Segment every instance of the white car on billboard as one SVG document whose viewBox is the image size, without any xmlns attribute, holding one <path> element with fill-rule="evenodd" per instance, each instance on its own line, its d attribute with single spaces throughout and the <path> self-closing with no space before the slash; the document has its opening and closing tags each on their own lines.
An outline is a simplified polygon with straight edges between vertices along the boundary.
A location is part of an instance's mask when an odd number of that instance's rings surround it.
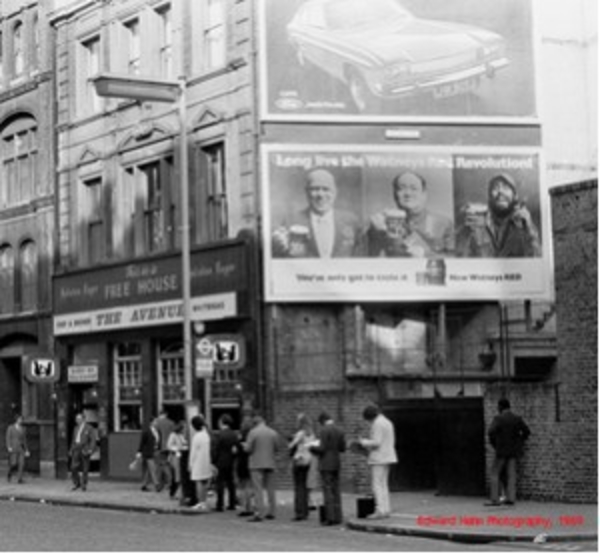
<svg viewBox="0 0 600 554">
<path fill-rule="evenodd" d="M 492 77 L 509 63 L 505 53 L 506 41 L 499 34 L 479 27 L 444 21 L 417 18 L 395 0 L 307 0 L 297 11 L 287 26 L 287 34 L 301 64 L 311 63 L 347 85 L 358 111 L 372 111 L 381 99 L 394 99 L 430 91 L 435 99 L 475 90 L 483 77 Z"/>
</svg>

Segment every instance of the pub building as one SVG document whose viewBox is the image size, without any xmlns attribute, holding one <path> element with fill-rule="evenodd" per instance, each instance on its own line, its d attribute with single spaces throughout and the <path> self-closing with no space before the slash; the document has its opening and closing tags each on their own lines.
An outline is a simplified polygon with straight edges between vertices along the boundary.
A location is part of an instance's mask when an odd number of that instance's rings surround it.
<svg viewBox="0 0 600 554">
<path fill-rule="evenodd" d="M 141 429 L 164 407 L 174 422 L 188 418 L 192 409 L 205 413 L 205 405 L 209 403 L 208 418 L 215 424 L 222 413 L 229 413 L 238 424 L 244 404 L 251 404 L 255 346 L 251 284 L 248 278 L 248 243 L 243 240 L 234 240 L 191 251 L 191 317 L 193 329 L 192 398 L 186 398 L 182 320 L 181 257 L 178 253 L 124 262 L 91 269 L 72 271 L 54 278 L 54 329 L 62 378 L 57 386 L 57 476 L 67 473 L 69 432 L 77 412 L 82 411 L 99 432 L 100 448 L 90 469 L 110 478 L 132 478 L 129 466 L 138 448 Z"/>
</svg>

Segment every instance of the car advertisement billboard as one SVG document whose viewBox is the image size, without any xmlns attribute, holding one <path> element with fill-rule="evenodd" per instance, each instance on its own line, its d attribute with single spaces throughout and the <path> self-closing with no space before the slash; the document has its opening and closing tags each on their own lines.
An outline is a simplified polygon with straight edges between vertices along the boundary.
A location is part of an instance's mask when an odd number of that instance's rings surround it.
<svg viewBox="0 0 600 554">
<path fill-rule="evenodd" d="M 499 300 L 550 297 L 549 241 L 546 204 L 540 193 L 540 149 L 532 147 L 414 146 L 264 144 L 262 148 L 265 287 L 267 301 Z"/>
<path fill-rule="evenodd" d="M 419 119 L 454 120 L 477 118 L 511 121 L 536 120 L 532 6 L 530 0 L 331 0 L 259 0 L 258 5 L 262 99 L 261 112 L 264 120 L 385 121 Z"/>
</svg>

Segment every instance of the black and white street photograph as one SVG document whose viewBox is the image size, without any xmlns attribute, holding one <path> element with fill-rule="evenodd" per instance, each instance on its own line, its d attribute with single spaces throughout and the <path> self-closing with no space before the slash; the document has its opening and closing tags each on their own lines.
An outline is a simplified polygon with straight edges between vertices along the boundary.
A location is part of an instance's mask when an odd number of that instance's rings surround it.
<svg viewBox="0 0 600 554">
<path fill-rule="evenodd" d="M 598 552 L 598 62 L 598 6 L 595 0 L 0 0 L 0 552 Z"/>
</svg>

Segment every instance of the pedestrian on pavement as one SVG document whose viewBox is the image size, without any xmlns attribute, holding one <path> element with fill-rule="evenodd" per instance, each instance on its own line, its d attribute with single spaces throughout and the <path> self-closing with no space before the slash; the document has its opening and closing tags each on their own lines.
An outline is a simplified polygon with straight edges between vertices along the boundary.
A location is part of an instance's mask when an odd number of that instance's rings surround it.
<svg viewBox="0 0 600 554">
<path fill-rule="evenodd" d="M 27 445 L 25 428 L 23 426 L 23 417 L 19 414 L 15 414 L 14 421 L 7 429 L 6 434 L 6 445 L 8 453 L 8 459 L 9 465 L 7 477 L 8 482 L 11 482 L 13 475 L 16 471 L 17 477 L 18 484 L 23 484 L 23 475 L 25 462 L 25 458 L 29 456 L 29 451 Z"/>
<path fill-rule="evenodd" d="M 171 485 L 173 478 L 172 466 L 169 462 L 169 455 L 168 440 L 175 427 L 175 423 L 170 419 L 165 409 L 163 407 L 156 421 L 156 426 L 160 435 L 160 452 L 157 461 L 157 474 L 159 485 L 163 488 L 167 487 L 171 490 Z"/>
<path fill-rule="evenodd" d="M 171 498 L 175 498 L 180 485 L 182 482 L 182 452 L 187 452 L 189 447 L 187 439 L 185 435 L 185 428 L 184 423 L 180 420 L 175 426 L 168 439 L 167 444 L 169 452 L 169 461 L 172 471 L 172 478 L 169 492 Z M 186 456 L 185 464 L 188 461 Z"/>
<path fill-rule="evenodd" d="M 223 511 L 224 507 L 224 503 L 225 489 L 227 489 L 228 497 L 228 510 L 235 510 L 236 504 L 236 488 L 234 476 L 235 461 L 240 447 L 237 433 L 231 428 L 233 422 L 230 415 L 225 414 L 220 417 L 218 422 L 219 430 L 215 437 L 214 446 L 214 463 L 217 469 L 216 486 L 217 498 L 216 511 Z"/>
<path fill-rule="evenodd" d="M 395 434 L 394 427 L 391 421 L 383 415 L 378 407 L 374 405 L 369 405 L 363 411 L 363 417 L 370 425 L 370 438 L 360 438 L 359 443 L 368 453 L 368 463 L 371 475 L 371 485 L 375 500 L 375 513 L 368 515 L 369 519 L 381 519 L 388 518 L 391 512 L 389 490 L 389 474 L 391 465 L 398 462 L 395 447 Z"/>
<path fill-rule="evenodd" d="M 138 450 L 136 457 L 142 459 L 142 491 L 148 491 L 148 485 L 151 484 L 158 493 L 163 489 L 158 482 L 157 469 L 157 461 L 160 454 L 160 434 L 157 428 L 157 422 L 154 418 L 148 427 L 143 430 L 140 439 Z"/>
<path fill-rule="evenodd" d="M 255 492 L 256 514 L 248 521 L 259 522 L 265 519 L 275 519 L 276 511 L 275 470 L 276 465 L 275 460 L 276 453 L 278 449 L 279 437 L 278 433 L 267 425 L 262 415 L 255 415 L 253 419 L 253 427 L 250 431 L 244 446 L 249 455 L 249 467 Z M 268 501 L 265 507 L 264 494 L 266 490 Z"/>
<path fill-rule="evenodd" d="M 249 467 L 249 458 L 248 454 L 242 446 L 246 441 L 249 433 L 252 427 L 252 419 L 249 415 L 245 415 L 242 420 L 239 436 L 239 444 L 240 446 L 236 460 L 236 471 L 238 486 L 239 501 L 241 506 L 241 510 L 237 515 L 243 517 L 248 516 L 252 516 L 254 512 L 253 501 L 254 492 Z"/>
<path fill-rule="evenodd" d="M 207 502 L 208 486 L 213 474 L 213 467 L 211 463 L 211 439 L 205 423 L 204 417 L 200 415 L 195 415 L 191 421 L 192 428 L 195 432 L 192 437 L 190 446 L 189 463 L 191 478 L 195 483 L 196 488 L 197 504 L 193 505 L 193 509 L 203 512 L 208 512 L 209 510 Z"/>
<path fill-rule="evenodd" d="M 343 518 L 340 485 L 341 455 L 346 449 L 346 443 L 344 433 L 335 423 L 331 416 L 326 412 L 322 412 L 319 416 L 318 421 L 321 426 L 319 437 L 316 444 L 311 445 L 310 449 L 319 456 L 319 469 L 321 476 L 321 482 L 323 490 L 324 516 L 321 522 L 322 525 L 337 525 L 342 523 Z"/>
<path fill-rule="evenodd" d="M 506 499 L 503 504 L 514 505 L 516 498 L 516 466 L 517 458 L 521 456 L 524 444 L 530 434 L 530 429 L 521 417 L 513 413 L 508 399 L 503 398 L 498 401 L 499 415 L 495 416 L 488 431 L 488 438 L 495 452 L 491 473 L 491 500 L 485 504 L 491 506 L 500 506 L 499 493 L 501 472 L 506 471 L 506 484 L 505 489 Z"/>
<path fill-rule="evenodd" d="M 72 480 L 73 484 L 72 490 L 74 491 L 80 488 L 84 491 L 87 489 L 88 477 L 91 456 L 95 451 L 97 447 L 97 435 L 95 429 L 87 422 L 83 413 L 76 414 L 76 424 L 74 429 L 70 451 Z"/>
<path fill-rule="evenodd" d="M 294 521 L 300 521 L 308 519 L 309 515 L 309 494 L 308 479 L 311 466 L 315 457 L 310 450 L 310 445 L 315 443 L 316 438 L 310 418 L 305 413 L 300 413 L 297 417 L 296 431 L 288 445 L 288 448 L 292 457 L 292 465 L 294 489 L 294 506 L 295 514 Z"/>
</svg>

